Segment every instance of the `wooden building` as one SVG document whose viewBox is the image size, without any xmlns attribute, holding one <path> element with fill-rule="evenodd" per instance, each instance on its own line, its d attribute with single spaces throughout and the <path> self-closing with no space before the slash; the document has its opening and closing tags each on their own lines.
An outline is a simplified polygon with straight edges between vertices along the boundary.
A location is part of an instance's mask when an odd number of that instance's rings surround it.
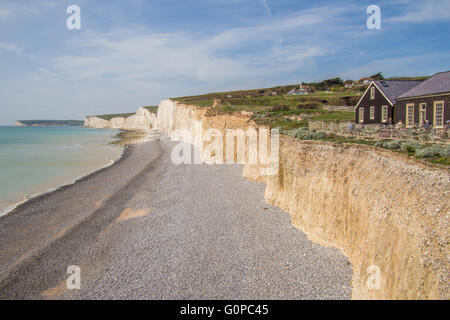
<svg viewBox="0 0 450 320">
<path fill-rule="evenodd" d="M 385 123 L 390 120 L 395 123 L 397 121 L 396 116 L 396 99 L 401 95 L 420 84 L 422 81 L 400 81 L 376 80 L 371 82 L 361 98 L 355 107 L 356 123 L 365 124 L 376 124 Z"/>
<path fill-rule="evenodd" d="M 434 75 L 413 88 L 402 94 L 397 99 L 397 110 L 396 114 L 398 122 L 400 120 L 408 127 L 420 126 L 428 120 L 431 125 L 436 128 L 443 128 L 446 121 L 450 120 L 450 71 L 446 71 Z"/>
</svg>

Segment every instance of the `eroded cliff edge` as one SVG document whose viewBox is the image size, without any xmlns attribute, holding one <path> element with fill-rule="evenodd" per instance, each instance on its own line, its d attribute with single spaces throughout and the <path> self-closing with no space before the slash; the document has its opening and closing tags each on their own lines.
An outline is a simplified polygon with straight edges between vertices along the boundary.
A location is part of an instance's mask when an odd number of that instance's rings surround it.
<svg viewBox="0 0 450 320">
<path fill-rule="evenodd" d="M 441 170 L 419 165 L 388 152 L 365 147 L 299 141 L 285 136 L 280 145 L 280 167 L 277 176 L 256 177 L 267 184 L 265 199 L 269 203 L 280 207 L 291 215 L 293 224 L 305 232 L 310 239 L 321 244 L 337 247 L 349 258 L 353 265 L 353 299 L 449 299 L 448 282 L 448 263 L 449 173 Z M 371 289 L 367 286 L 370 276 L 367 269 L 371 266 L 379 267 L 381 278 L 380 289 Z"/>
<path fill-rule="evenodd" d="M 306 142 L 283 136 L 280 141 L 280 167 L 277 175 L 271 176 L 261 176 L 258 166 L 246 166 L 243 173 L 245 177 L 267 183 L 265 199 L 269 203 L 280 207 L 291 215 L 293 224 L 307 234 L 313 241 L 338 248 L 348 257 L 354 267 L 353 284 L 353 299 L 449 299 L 449 210 L 450 176 L 447 170 L 419 163 L 391 152 L 370 147 L 319 142 Z M 213 109 L 181 104 L 170 100 L 163 100 L 160 105 L 154 126 L 167 133 L 174 139 L 192 143 L 197 142 L 175 134 L 178 129 L 185 129 L 194 135 L 195 127 L 199 122 L 203 130 L 212 128 L 223 132 L 227 129 L 245 129 L 256 126 L 246 115 L 219 115 Z M 367 271 L 371 265 L 380 268 L 380 289 L 370 289 L 367 285 L 370 275 Z"/>
</svg>

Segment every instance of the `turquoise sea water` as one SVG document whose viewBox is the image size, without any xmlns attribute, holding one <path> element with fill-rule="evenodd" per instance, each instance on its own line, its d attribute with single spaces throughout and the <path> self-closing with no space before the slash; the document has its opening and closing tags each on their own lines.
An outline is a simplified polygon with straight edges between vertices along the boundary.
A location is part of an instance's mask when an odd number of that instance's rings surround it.
<svg viewBox="0 0 450 320">
<path fill-rule="evenodd" d="M 25 201 L 32 196 L 51 190 L 63 185 L 72 183 L 77 179 L 112 163 L 119 158 L 123 149 L 109 145 L 117 131 L 115 130 L 91 129 L 76 127 L 0 127 L 0 215 L 4 214 L 14 208 L 17 204 Z"/>
</svg>

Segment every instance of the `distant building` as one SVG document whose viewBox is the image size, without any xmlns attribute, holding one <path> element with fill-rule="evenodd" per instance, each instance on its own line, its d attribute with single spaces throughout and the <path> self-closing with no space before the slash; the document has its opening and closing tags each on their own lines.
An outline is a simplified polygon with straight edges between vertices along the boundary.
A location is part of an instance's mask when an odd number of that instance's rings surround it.
<svg viewBox="0 0 450 320">
<path fill-rule="evenodd" d="M 354 86 L 354 82 L 351 80 L 347 80 L 343 83 L 345 84 L 345 88 L 353 88 Z"/>
<path fill-rule="evenodd" d="M 289 95 L 307 95 L 315 91 L 314 90 L 312 87 L 304 85 L 300 85 L 300 87 L 299 88 L 295 88 L 289 91 L 288 94 Z"/>
<path fill-rule="evenodd" d="M 372 81 L 375 81 L 371 78 L 362 78 L 358 81 L 360 81 L 360 83 L 364 84 L 368 84 Z"/>
<path fill-rule="evenodd" d="M 438 73 L 402 94 L 397 99 L 397 110 L 396 114 L 398 122 L 400 119 L 407 127 L 411 127 L 415 125 L 421 125 L 428 120 L 435 128 L 444 128 L 446 121 L 450 120 L 450 71 Z"/>
<path fill-rule="evenodd" d="M 421 83 L 421 81 L 387 81 L 381 80 L 382 81 L 375 80 L 377 81 L 372 81 L 355 107 L 355 122 L 363 124 L 369 124 L 386 123 L 390 118 L 395 124 L 398 120 L 396 118 L 396 99 L 403 94 Z"/>
</svg>

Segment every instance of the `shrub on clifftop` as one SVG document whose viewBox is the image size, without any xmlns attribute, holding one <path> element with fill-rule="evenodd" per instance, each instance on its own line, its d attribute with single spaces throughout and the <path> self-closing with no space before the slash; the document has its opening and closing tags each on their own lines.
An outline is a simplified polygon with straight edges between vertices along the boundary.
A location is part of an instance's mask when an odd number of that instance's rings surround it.
<svg viewBox="0 0 450 320">
<path fill-rule="evenodd" d="M 286 134 L 297 139 L 304 140 L 319 140 L 327 137 L 327 135 L 325 132 L 321 131 L 309 130 L 309 128 L 307 127 L 301 127 L 301 128 L 290 130 Z"/>
</svg>

